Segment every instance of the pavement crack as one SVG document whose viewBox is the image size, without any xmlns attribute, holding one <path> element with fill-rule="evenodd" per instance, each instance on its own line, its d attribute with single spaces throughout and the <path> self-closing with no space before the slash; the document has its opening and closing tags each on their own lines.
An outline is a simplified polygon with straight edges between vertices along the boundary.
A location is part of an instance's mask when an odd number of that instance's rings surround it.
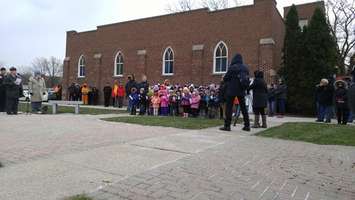
<svg viewBox="0 0 355 200">
<path fill-rule="evenodd" d="M 194 153 L 182 151 L 170 149 L 158 147 L 154 147 L 141 145 L 135 144 L 128 144 L 130 145 L 143 148 L 158 150 L 162 151 L 171 152 L 184 154 L 191 155 Z"/>
</svg>

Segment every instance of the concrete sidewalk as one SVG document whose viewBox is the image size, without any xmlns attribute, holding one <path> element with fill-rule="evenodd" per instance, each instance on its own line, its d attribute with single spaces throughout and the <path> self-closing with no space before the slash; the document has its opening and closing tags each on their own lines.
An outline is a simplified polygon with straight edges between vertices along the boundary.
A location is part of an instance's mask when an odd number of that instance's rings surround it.
<svg viewBox="0 0 355 200">
<path fill-rule="evenodd" d="M 6 166 L 0 169 L 0 200 L 54 200 L 81 193 L 88 193 L 96 199 L 308 199 L 354 199 L 355 170 L 353 164 L 355 160 L 355 147 L 325 146 L 255 137 L 256 130 L 250 133 L 241 132 L 239 126 L 229 133 L 220 132 L 217 127 L 203 130 L 184 130 L 171 128 L 153 127 L 101 121 L 102 116 L 93 116 L 65 114 L 61 115 L 0 116 L 0 159 Z M 276 126 L 289 121 L 295 122 L 312 121 L 314 119 L 290 118 L 271 118 L 269 125 Z"/>
</svg>

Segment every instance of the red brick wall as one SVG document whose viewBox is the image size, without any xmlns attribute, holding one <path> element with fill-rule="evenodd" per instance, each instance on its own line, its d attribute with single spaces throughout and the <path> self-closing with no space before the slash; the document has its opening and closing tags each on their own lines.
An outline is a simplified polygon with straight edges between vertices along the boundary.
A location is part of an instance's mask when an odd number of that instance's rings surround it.
<svg viewBox="0 0 355 200">
<path fill-rule="evenodd" d="M 227 44 L 229 52 L 229 62 L 235 53 L 242 53 L 245 63 L 249 65 L 251 73 L 265 62 L 268 66 L 266 70 L 279 67 L 283 36 L 283 21 L 276 8 L 275 0 L 256 0 L 254 5 L 234 8 L 213 12 L 203 9 L 182 13 L 144 19 L 108 25 L 100 26 L 94 31 L 80 33 L 72 32 L 67 32 L 67 48 L 66 56 L 71 59 L 66 64 L 64 75 L 64 84 L 68 84 L 72 82 L 87 83 L 92 86 L 97 86 L 101 91 L 106 82 L 111 82 L 115 79 L 126 80 L 128 74 L 135 74 L 139 81 L 142 73 L 147 74 L 150 83 L 156 83 L 168 78 L 173 83 L 184 83 L 191 82 L 198 84 L 218 83 L 222 77 L 213 73 L 213 53 L 218 42 L 223 41 Z M 169 45 L 174 51 L 174 76 L 162 76 L 162 58 L 164 51 Z M 115 56 L 118 51 L 122 52 L 125 60 L 124 71 L 124 76 L 120 78 L 113 77 Z M 86 77 L 82 79 L 77 79 L 77 69 L 79 56 L 84 54 L 86 61 Z M 259 41 L 263 38 L 271 38 L 275 39 L 275 44 L 268 47 L 260 46 Z M 200 44 L 204 46 L 203 50 L 193 51 L 192 46 Z M 146 50 L 146 55 L 137 55 L 137 50 Z M 101 60 L 94 59 L 94 55 L 98 53 L 102 55 Z M 64 85 L 65 90 L 69 85 Z"/>
</svg>

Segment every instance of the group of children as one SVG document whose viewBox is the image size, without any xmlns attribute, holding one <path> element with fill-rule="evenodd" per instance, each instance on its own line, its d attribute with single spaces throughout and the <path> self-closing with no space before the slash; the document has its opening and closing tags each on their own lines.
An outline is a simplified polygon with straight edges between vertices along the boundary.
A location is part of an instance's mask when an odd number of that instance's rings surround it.
<svg viewBox="0 0 355 200">
<path fill-rule="evenodd" d="M 202 116 L 210 118 L 217 118 L 219 112 L 222 119 L 223 118 L 222 99 L 219 95 L 219 86 L 213 85 L 205 87 L 204 86 L 196 87 L 193 85 L 187 85 L 181 86 L 177 85 L 173 86 L 162 85 L 158 84 L 148 88 L 147 92 L 144 88 L 138 89 L 133 87 L 129 96 L 129 104 L 131 115 L 136 115 L 139 109 L 139 115 L 166 116 L 181 116 L 185 118 Z"/>
</svg>

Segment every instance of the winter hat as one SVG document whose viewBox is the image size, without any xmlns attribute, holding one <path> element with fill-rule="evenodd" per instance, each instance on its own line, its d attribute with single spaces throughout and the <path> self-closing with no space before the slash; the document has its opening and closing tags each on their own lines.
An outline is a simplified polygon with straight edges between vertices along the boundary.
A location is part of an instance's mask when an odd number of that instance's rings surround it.
<svg viewBox="0 0 355 200">
<path fill-rule="evenodd" d="M 155 92 L 159 91 L 159 86 L 157 85 L 156 84 L 153 88 L 154 93 Z"/>
<path fill-rule="evenodd" d="M 330 84 L 329 83 L 328 79 L 323 78 L 322 80 L 321 78 L 320 85 L 322 86 Z"/>
<path fill-rule="evenodd" d="M 341 84 L 345 89 L 347 87 L 347 83 L 343 80 L 338 80 L 334 83 L 335 87 L 339 88 L 337 87 L 340 87 Z"/>
</svg>

